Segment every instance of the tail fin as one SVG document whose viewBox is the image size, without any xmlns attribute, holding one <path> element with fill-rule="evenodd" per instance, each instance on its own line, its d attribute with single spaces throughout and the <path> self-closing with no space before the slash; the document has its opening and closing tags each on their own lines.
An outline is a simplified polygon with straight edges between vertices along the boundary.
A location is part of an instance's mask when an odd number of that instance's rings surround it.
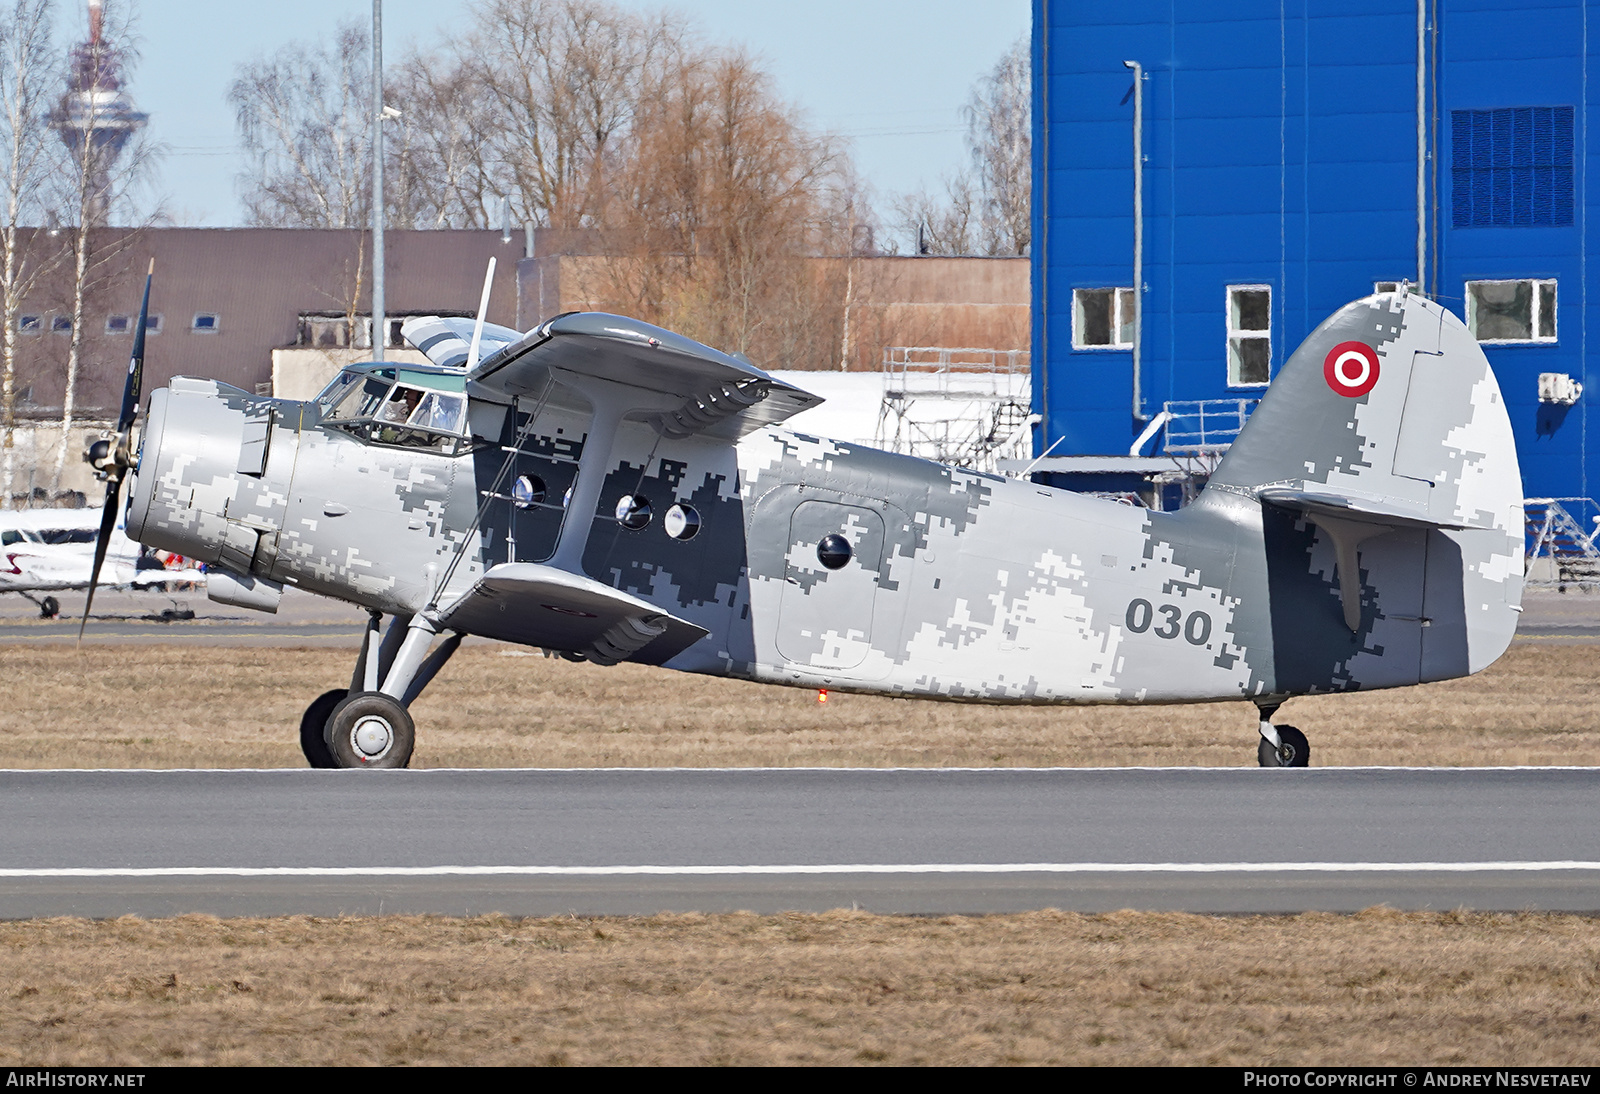
<svg viewBox="0 0 1600 1094">
<path fill-rule="evenodd" d="M 1511 641 L 1520 604 L 1523 573 L 1522 489 L 1510 421 L 1496 380 L 1478 343 L 1457 317 L 1426 298 L 1402 292 L 1378 295 L 1347 305 L 1319 326 L 1290 358 L 1210 480 L 1211 486 L 1248 495 L 1318 529 L 1332 550 L 1346 626 L 1361 631 L 1363 614 L 1417 619 L 1422 627 L 1420 679 L 1439 679 L 1474 672 L 1495 660 Z M 1417 545 L 1406 562 L 1401 539 Z"/>
</svg>

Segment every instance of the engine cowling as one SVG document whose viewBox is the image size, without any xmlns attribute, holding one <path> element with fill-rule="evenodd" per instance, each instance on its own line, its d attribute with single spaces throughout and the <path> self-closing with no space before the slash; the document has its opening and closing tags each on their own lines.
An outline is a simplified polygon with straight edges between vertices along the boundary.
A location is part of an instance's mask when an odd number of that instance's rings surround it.
<svg viewBox="0 0 1600 1094">
<path fill-rule="evenodd" d="M 152 392 L 128 504 L 127 529 L 129 536 L 147 545 L 191 557 L 239 575 L 270 579 L 293 466 L 294 430 L 277 424 L 283 403 L 212 381 L 177 376 L 169 386 Z"/>
</svg>

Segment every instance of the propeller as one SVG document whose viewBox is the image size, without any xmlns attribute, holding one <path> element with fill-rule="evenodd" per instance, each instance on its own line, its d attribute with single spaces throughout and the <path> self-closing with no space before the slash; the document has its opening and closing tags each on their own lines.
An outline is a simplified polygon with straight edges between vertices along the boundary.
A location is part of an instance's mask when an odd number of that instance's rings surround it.
<svg viewBox="0 0 1600 1094">
<path fill-rule="evenodd" d="M 132 428 L 139 404 L 149 304 L 154 262 L 153 257 L 149 264 L 115 436 L 112 441 L 100 440 L 90 446 L 85 458 L 95 470 L 96 476 L 107 483 L 101 524 L 98 533 L 83 617 L 78 638 L 80 645 L 85 630 L 97 584 L 116 522 L 121 487 L 133 462 L 131 450 Z"/>
</svg>

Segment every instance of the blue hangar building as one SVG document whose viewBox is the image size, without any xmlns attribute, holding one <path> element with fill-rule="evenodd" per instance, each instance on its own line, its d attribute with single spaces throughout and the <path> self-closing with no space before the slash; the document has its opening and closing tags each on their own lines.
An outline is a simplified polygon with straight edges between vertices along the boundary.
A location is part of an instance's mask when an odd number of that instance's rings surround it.
<svg viewBox="0 0 1600 1094">
<path fill-rule="evenodd" d="M 1484 344 L 1513 419 L 1526 496 L 1583 499 L 1600 494 L 1600 436 L 1592 440 L 1590 405 L 1600 396 L 1590 365 L 1599 340 L 1600 187 L 1588 187 L 1590 116 L 1600 91 L 1593 43 L 1600 31 L 1600 0 L 1236 0 L 1226 5 L 1150 0 L 1104 4 L 1034 0 L 1033 330 L 1035 449 L 1048 480 L 1082 489 L 1162 491 L 1174 505 L 1173 455 L 1189 458 L 1202 482 L 1208 455 L 1226 444 L 1284 361 L 1319 322 L 1351 300 L 1405 281 L 1462 316 Z"/>
</svg>

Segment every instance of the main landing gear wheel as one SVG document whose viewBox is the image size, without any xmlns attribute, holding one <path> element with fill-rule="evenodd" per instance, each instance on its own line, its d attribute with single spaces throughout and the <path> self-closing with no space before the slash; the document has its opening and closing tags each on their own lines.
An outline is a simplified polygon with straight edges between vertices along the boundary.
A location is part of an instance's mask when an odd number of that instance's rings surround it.
<svg viewBox="0 0 1600 1094">
<path fill-rule="evenodd" d="M 311 768 L 328 769 L 338 767 L 327 745 L 326 729 L 328 721 L 335 707 L 349 695 L 348 689 L 334 689 L 325 693 L 312 702 L 303 715 L 300 727 L 300 745 Z"/>
<path fill-rule="evenodd" d="M 52 596 L 46 596 L 39 602 L 40 612 L 40 617 L 44 619 L 53 619 L 58 617 L 60 613 L 60 605 L 58 599 Z"/>
<path fill-rule="evenodd" d="M 1282 745 L 1276 749 L 1264 737 L 1260 740 L 1258 750 L 1258 762 L 1261 767 L 1307 767 L 1309 760 L 1309 744 L 1304 734 L 1295 727 L 1288 725 L 1276 725 L 1275 729 Z"/>
<path fill-rule="evenodd" d="M 342 768 L 403 768 L 408 765 L 414 746 L 414 724 L 406 708 L 393 698 L 379 692 L 358 692 L 348 696 L 335 706 L 326 723 L 326 741 L 334 766 Z"/>
</svg>

